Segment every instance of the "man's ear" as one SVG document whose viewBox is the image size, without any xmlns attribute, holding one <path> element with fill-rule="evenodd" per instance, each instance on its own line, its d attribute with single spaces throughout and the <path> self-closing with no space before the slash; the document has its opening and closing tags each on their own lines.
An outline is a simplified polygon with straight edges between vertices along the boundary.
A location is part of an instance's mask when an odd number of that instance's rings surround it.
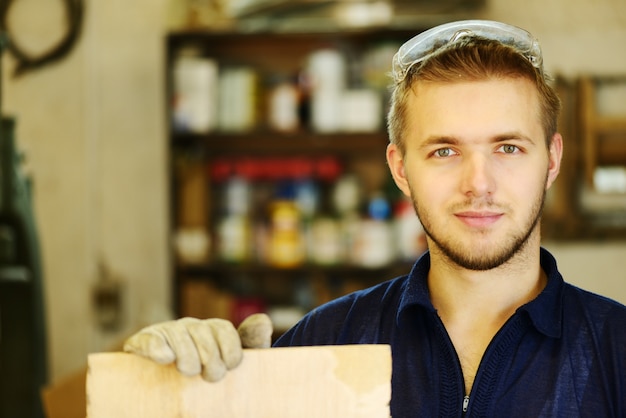
<svg viewBox="0 0 626 418">
<path fill-rule="evenodd" d="M 409 185 L 407 180 L 404 162 L 404 156 L 396 144 L 391 143 L 387 146 L 386 153 L 387 163 L 394 181 L 399 189 L 408 197 L 410 197 L 410 192 Z"/>
<path fill-rule="evenodd" d="M 546 190 L 550 188 L 553 183 L 556 179 L 559 173 L 563 152 L 563 140 L 561 134 L 557 133 L 552 137 L 549 147 L 549 157 L 548 176 L 546 184 Z"/>
</svg>

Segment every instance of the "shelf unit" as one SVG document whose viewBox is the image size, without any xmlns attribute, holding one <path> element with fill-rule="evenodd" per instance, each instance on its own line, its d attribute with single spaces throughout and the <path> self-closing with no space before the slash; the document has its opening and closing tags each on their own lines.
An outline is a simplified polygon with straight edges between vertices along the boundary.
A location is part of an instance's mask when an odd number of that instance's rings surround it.
<svg viewBox="0 0 626 418">
<path fill-rule="evenodd" d="M 626 91 L 626 76 L 581 76 L 577 81 L 578 107 L 578 128 L 580 139 L 578 161 L 582 176 L 579 185 L 579 193 L 580 237 L 597 239 L 624 239 L 626 235 L 626 191 L 617 191 L 599 190 L 596 175 L 598 168 L 621 167 L 623 174 L 626 169 L 626 111 L 617 109 L 601 109 L 606 106 L 610 107 L 616 103 L 603 103 L 602 91 Z M 623 93 L 619 100 L 623 103 Z"/>
<path fill-rule="evenodd" d="M 259 107 L 260 121 L 252 130 L 240 133 L 226 133 L 216 130 L 200 133 L 178 132 L 173 124 L 171 106 L 174 88 L 173 69 L 176 58 L 182 51 L 192 49 L 201 56 L 217 60 L 221 66 L 247 66 L 255 69 L 262 80 L 278 75 L 289 76 L 301 71 L 309 55 L 315 51 L 330 48 L 340 51 L 344 54 L 350 67 L 370 47 L 391 43 L 397 46 L 419 32 L 412 29 L 375 29 L 312 33 L 242 33 L 188 32 L 170 34 L 167 38 L 166 84 L 168 99 L 167 118 L 169 122 L 169 132 L 171 199 L 171 232 L 173 237 L 181 224 L 181 213 L 191 212 L 196 224 L 206 223 L 209 230 L 215 229 L 210 213 L 219 199 L 219 191 L 208 176 L 196 174 L 196 184 L 185 193 L 193 196 L 195 191 L 207 189 L 208 202 L 199 197 L 181 200 L 187 186 L 181 182 L 180 167 L 190 162 L 201 165 L 200 172 L 209 173 L 211 164 L 222 158 L 286 158 L 290 157 L 311 158 L 334 157 L 346 167 L 360 166 L 365 175 L 380 176 L 387 171 L 384 156 L 387 138 L 383 122 L 380 131 L 359 133 L 319 133 L 305 125 L 292 133 L 275 132 L 265 123 L 266 109 Z M 211 258 L 207 261 L 190 263 L 180 262 L 173 248 L 173 262 L 172 281 L 175 312 L 180 316 L 226 316 L 231 307 L 249 299 L 262 299 L 263 306 L 308 305 L 303 307 L 309 308 L 341 295 L 408 272 L 411 262 L 399 261 L 375 268 L 367 268 L 347 263 L 326 266 L 308 262 L 289 268 L 278 268 L 254 261 L 239 263 L 228 263 Z"/>
<path fill-rule="evenodd" d="M 626 77 L 580 77 L 579 82 L 580 110 L 580 124 L 583 145 L 582 149 L 585 180 L 589 187 L 593 187 L 595 171 L 597 167 L 605 165 L 619 165 L 626 166 L 626 115 L 621 116 L 603 115 L 598 111 L 597 100 L 597 90 L 603 85 L 620 83 L 626 85 Z"/>
<path fill-rule="evenodd" d="M 578 241 L 619 240 L 626 238 L 626 193 L 606 193 L 596 190 L 594 183 L 594 175 L 598 167 L 609 166 L 619 166 L 626 167 L 626 111 L 622 116 L 616 108 L 607 114 L 601 109 L 608 104 L 601 104 L 599 89 L 621 84 L 626 86 L 626 77 L 613 77 L 585 76 L 569 79 L 560 76 L 555 79 L 555 87 L 562 103 L 562 112 L 558 123 L 560 132 L 564 139 L 564 152 L 559 177 L 548 193 L 542 220 L 542 236 L 549 240 L 574 240 Z"/>
</svg>

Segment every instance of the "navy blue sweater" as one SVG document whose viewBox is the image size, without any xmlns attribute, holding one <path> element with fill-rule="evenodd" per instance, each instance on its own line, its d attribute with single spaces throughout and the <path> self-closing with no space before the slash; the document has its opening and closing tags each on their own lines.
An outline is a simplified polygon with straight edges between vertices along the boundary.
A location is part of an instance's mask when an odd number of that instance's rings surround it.
<svg viewBox="0 0 626 418">
<path fill-rule="evenodd" d="M 393 360 L 391 413 L 394 418 L 413 417 L 626 417 L 626 307 L 616 302 L 580 289 L 563 281 L 553 257 L 547 250 L 541 248 L 541 265 L 548 277 L 547 286 L 537 298 L 518 309 L 494 337 L 483 356 L 469 397 L 465 396 L 464 381 L 458 357 L 445 328 L 430 301 L 427 282 L 430 260 L 428 252 L 418 260 L 409 274 L 351 294 L 330 302 L 312 311 L 276 342 L 275 346 L 290 346 L 348 344 L 391 344 Z"/>
</svg>

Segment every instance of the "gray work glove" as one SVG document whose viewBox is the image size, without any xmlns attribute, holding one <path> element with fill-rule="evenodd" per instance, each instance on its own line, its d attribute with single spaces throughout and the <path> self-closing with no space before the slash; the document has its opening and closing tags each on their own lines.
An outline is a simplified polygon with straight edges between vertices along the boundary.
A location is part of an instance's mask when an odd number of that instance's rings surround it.
<svg viewBox="0 0 626 418">
<path fill-rule="evenodd" d="M 214 382 L 223 378 L 227 371 L 239 365 L 243 356 L 242 348 L 267 348 L 271 346 L 272 324 L 270 318 L 265 314 L 254 314 L 244 320 L 237 330 L 230 321 L 215 318 L 202 320 L 194 318 L 187 318 L 155 324 L 142 329 L 127 340 L 124 345 L 124 351 L 137 354 L 150 359 L 160 364 L 168 364 L 176 362 L 176 367 L 182 374 L 190 376 L 201 374 L 204 380 Z"/>
</svg>

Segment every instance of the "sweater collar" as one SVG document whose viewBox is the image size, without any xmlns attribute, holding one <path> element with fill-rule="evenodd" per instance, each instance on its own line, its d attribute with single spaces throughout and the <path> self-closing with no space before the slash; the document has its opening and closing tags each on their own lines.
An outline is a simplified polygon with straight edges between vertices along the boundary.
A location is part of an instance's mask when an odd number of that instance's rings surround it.
<svg viewBox="0 0 626 418">
<path fill-rule="evenodd" d="M 561 336 L 562 314 L 562 298 L 564 283 L 563 279 L 558 270 L 556 261 L 550 252 L 541 247 L 540 252 L 540 264 L 547 276 L 547 285 L 537 297 L 519 308 L 516 312 L 524 312 L 529 318 L 534 327 L 540 332 L 550 337 L 557 338 Z M 407 313 L 411 312 L 413 307 L 420 307 L 432 313 L 437 313 L 431 301 L 427 281 L 428 272 L 430 268 L 430 255 L 427 251 L 418 259 L 409 273 L 406 287 L 401 298 L 397 319 L 398 325 L 401 325 L 401 318 Z"/>
</svg>

